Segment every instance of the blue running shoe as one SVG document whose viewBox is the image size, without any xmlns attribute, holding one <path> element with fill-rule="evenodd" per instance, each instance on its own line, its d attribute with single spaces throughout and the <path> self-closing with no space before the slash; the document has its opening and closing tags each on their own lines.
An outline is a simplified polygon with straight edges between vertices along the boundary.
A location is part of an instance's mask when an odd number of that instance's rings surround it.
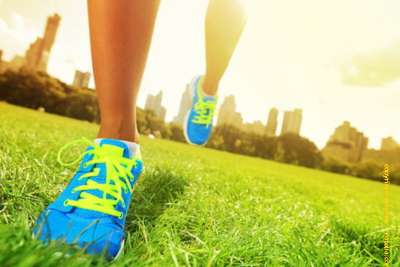
<svg viewBox="0 0 400 267">
<path fill-rule="evenodd" d="M 122 253 L 125 237 L 124 231 L 126 216 L 131 200 L 133 188 L 143 169 L 143 165 L 139 150 L 133 156 L 126 143 L 113 139 L 102 139 L 94 145 L 88 140 L 84 141 L 91 144 L 79 159 L 71 163 L 71 165 L 81 160 L 79 167 L 75 175 L 65 189 L 52 204 L 47 207 L 40 215 L 33 229 L 34 236 L 46 243 L 57 240 L 70 245 L 76 245 L 90 254 L 102 254 L 109 260 L 114 259 Z M 71 144 L 69 144 L 59 151 L 58 158 L 60 162 L 60 154 Z"/>
<path fill-rule="evenodd" d="M 185 137 L 188 143 L 196 145 L 205 145 L 211 136 L 213 123 L 213 118 L 217 101 L 217 97 L 213 96 L 204 96 L 202 93 L 202 89 L 203 77 L 200 76 L 194 79 L 190 85 L 193 92 L 192 105 L 186 116 L 183 127 Z"/>
</svg>

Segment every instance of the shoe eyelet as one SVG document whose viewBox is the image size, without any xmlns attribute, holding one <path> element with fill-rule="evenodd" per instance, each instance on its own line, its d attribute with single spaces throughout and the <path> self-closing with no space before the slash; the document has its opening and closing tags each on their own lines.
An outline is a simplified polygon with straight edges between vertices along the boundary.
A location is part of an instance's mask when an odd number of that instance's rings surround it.
<svg viewBox="0 0 400 267">
<path fill-rule="evenodd" d="M 90 164 L 84 163 L 83 166 L 85 168 L 87 168 L 89 165 Z"/>
<path fill-rule="evenodd" d="M 63 203 L 64 206 L 69 206 L 69 201 L 67 200 L 66 199 Z"/>
<path fill-rule="evenodd" d="M 118 217 L 120 218 L 118 219 L 123 219 L 123 214 L 122 211 Z"/>
</svg>

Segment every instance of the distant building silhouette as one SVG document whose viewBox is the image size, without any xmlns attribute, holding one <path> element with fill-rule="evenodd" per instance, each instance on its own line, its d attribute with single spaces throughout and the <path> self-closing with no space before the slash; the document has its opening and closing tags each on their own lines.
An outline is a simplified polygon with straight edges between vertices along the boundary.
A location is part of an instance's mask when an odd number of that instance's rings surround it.
<svg viewBox="0 0 400 267">
<path fill-rule="evenodd" d="M 0 63 L 0 73 L 1 73 L 7 70 L 16 71 L 18 71 L 25 63 L 24 57 L 17 55 L 10 61 L 6 61 L 2 60 Z"/>
<path fill-rule="evenodd" d="M 301 126 L 302 120 L 302 110 L 300 109 L 296 109 L 292 111 L 285 111 L 283 121 L 282 127 L 281 134 L 291 133 L 299 135 L 300 133 Z"/>
<path fill-rule="evenodd" d="M 82 72 L 78 70 L 76 70 L 75 73 L 74 80 L 72 85 L 75 87 L 80 88 L 87 88 L 89 87 L 89 83 L 91 75 L 90 72 Z"/>
<path fill-rule="evenodd" d="M 267 123 L 266 127 L 265 132 L 267 136 L 276 136 L 276 132 L 278 123 L 278 110 L 275 108 L 271 108 L 269 112 Z"/>
<path fill-rule="evenodd" d="M 58 14 L 54 14 L 53 16 L 48 17 L 46 25 L 46 27 L 43 40 L 44 51 L 51 51 L 52 48 L 54 44 L 56 36 L 60 23 L 61 18 Z"/>
<path fill-rule="evenodd" d="M 145 105 L 145 110 L 153 111 L 158 118 L 164 121 L 165 120 L 166 112 L 166 108 L 162 106 L 162 91 L 161 91 L 156 95 L 155 96 L 150 94 L 147 97 Z"/>
<path fill-rule="evenodd" d="M 31 44 L 26 52 L 25 57 L 25 66 L 30 69 L 41 71 L 47 71 L 47 67 L 50 54 L 52 48 L 54 44 L 57 32 L 60 22 L 61 18 L 57 13 L 52 16 L 48 17 L 45 29 L 44 35 L 43 37 L 39 37 Z"/>
<path fill-rule="evenodd" d="M 383 138 L 381 142 L 381 150 L 384 151 L 388 151 L 395 150 L 399 148 L 400 148 L 400 144 L 397 143 L 393 137 L 386 137 L 388 138 Z"/>
<path fill-rule="evenodd" d="M 352 127 L 348 121 L 344 121 L 343 124 L 336 128 L 334 133 L 329 139 L 326 145 L 322 151 L 325 158 L 330 158 L 338 161 L 355 163 L 361 161 L 363 152 L 367 149 L 368 142 L 368 138 L 364 136 L 364 134 L 356 129 L 357 128 Z"/>
<path fill-rule="evenodd" d="M 265 133 L 265 125 L 260 121 L 255 121 L 251 123 L 245 123 L 242 128 L 247 132 L 262 135 Z"/>
<path fill-rule="evenodd" d="M 11 70 L 16 71 L 20 69 L 25 63 L 25 59 L 24 57 L 19 55 L 15 55 L 12 59 L 11 61 L 6 64 L 6 68 Z"/>
<path fill-rule="evenodd" d="M 25 55 L 25 66 L 30 69 L 38 70 L 42 68 L 43 68 L 44 59 L 43 58 L 43 49 L 42 51 L 43 45 L 43 40 L 42 38 L 38 38 L 32 43 L 31 43 Z"/>
<path fill-rule="evenodd" d="M 188 85 L 187 83 L 186 88 L 182 95 L 181 99 L 178 113 L 173 120 L 174 123 L 181 125 L 183 125 L 184 120 L 187 113 L 191 107 L 192 99 L 191 93 L 191 89 L 189 83 Z"/>
<path fill-rule="evenodd" d="M 235 98 L 233 95 L 230 95 L 225 98 L 219 110 L 218 116 L 217 125 L 231 125 L 236 127 L 241 128 L 243 124 L 243 120 L 241 115 L 240 113 L 236 111 L 236 107 Z"/>
</svg>

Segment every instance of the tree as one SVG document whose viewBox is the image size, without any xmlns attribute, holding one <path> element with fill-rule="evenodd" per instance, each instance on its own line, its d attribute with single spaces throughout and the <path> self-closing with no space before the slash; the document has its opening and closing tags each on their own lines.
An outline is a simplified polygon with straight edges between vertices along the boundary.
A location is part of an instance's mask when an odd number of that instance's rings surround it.
<svg viewBox="0 0 400 267">
<path fill-rule="evenodd" d="M 4 100 L 10 103 L 19 105 L 35 109 L 42 107 L 48 112 L 90 121 L 99 121 L 99 113 L 95 94 L 93 90 L 75 88 L 64 83 L 42 72 L 34 72 L 24 69 L 22 69 L 16 72 L 8 70 L 0 76 L 0 100 Z"/>
<path fill-rule="evenodd" d="M 315 167 L 319 166 L 322 161 L 322 156 L 315 144 L 309 140 L 298 135 L 292 134 L 285 134 L 278 137 L 277 140 L 278 146 L 282 146 L 284 152 L 282 161 L 288 163 L 296 164 L 308 167 Z"/>
</svg>

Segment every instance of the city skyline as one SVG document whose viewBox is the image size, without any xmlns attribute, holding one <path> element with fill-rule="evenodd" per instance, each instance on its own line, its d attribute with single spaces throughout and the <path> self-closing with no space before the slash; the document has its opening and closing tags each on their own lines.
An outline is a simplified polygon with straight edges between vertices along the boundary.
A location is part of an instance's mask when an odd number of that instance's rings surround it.
<svg viewBox="0 0 400 267">
<path fill-rule="evenodd" d="M 218 126 L 226 124 L 235 126 L 245 131 L 272 137 L 290 133 L 302 136 L 309 139 L 307 136 L 301 135 L 301 125 L 303 121 L 303 110 L 296 108 L 293 110 L 283 112 L 283 117 L 281 121 L 278 118 L 279 110 L 273 106 L 268 113 L 268 118 L 266 124 L 258 120 L 250 122 L 243 122 L 241 113 L 236 110 L 236 102 L 234 94 L 225 97 L 221 105 L 216 111 L 216 118 L 213 123 Z M 338 159 L 350 162 L 359 162 L 362 158 L 363 153 L 370 148 L 368 146 L 369 140 L 367 136 L 356 128 L 352 126 L 350 122 L 345 120 L 338 126 L 334 128 L 333 132 L 327 140 L 321 150 L 328 158 Z M 171 122 L 182 125 L 187 111 L 191 103 L 190 87 L 188 83 L 185 90 L 182 95 L 178 113 Z M 400 144 L 391 136 L 381 138 L 380 147 L 375 150 L 384 151 L 390 151 L 400 149 Z M 146 99 L 146 105 L 150 101 L 154 102 L 153 98 L 157 98 L 157 104 L 153 105 L 153 111 L 158 112 L 157 109 L 165 109 L 162 105 L 162 90 L 155 96 L 149 94 Z M 282 126 L 279 134 L 277 133 L 278 125 Z"/>
<path fill-rule="evenodd" d="M 29 47 L 25 54 L 25 58 L 19 55 L 15 55 L 13 59 L 4 66 L 3 55 L 3 50 L 0 50 L 0 73 L 4 68 L 16 69 L 23 67 L 29 68 L 38 71 L 46 71 L 49 55 L 54 42 L 61 18 L 57 13 L 48 17 L 43 38 L 38 37 Z M 352 127 L 348 121 L 344 121 L 343 124 L 335 128 L 335 132 L 329 138 L 322 151 L 326 155 L 336 160 L 344 160 L 350 162 L 360 162 L 363 152 L 368 149 L 368 138 L 363 133 Z M 216 125 L 221 125 L 225 124 L 232 125 L 249 132 L 271 136 L 277 136 L 278 118 L 279 112 L 277 108 L 273 107 L 269 110 L 267 121 L 265 125 L 259 120 L 248 122 L 244 121 L 241 113 L 236 110 L 236 101 L 234 95 L 228 95 L 217 110 L 217 121 Z M 281 126 L 281 130 L 279 135 L 290 133 L 300 135 L 303 109 L 296 108 L 291 111 L 284 111 Z M 167 109 L 162 104 L 163 92 L 161 89 L 157 95 L 148 94 L 143 109 L 153 111 L 158 118 L 166 122 Z M 187 111 L 190 107 L 191 103 L 191 99 L 190 84 L 187 84 L 185 90 L 182 95 L 178 113 L 170 122 L 182 124 Z M 88 88 L 91 75 L 91 72 L 83 72 L 79 70 L 75 70 L 74 80 L 71 85 L 78 88 Z M 381 138 L 380 151 L 391 151 L 400 148 L 400 144 L 391 136 Z M 337 142 L 349 147 L 344 149 Z M 355 141 L 350 138 L 357 138 Z"/>
<path fill-rule="evenodd" d="M 400 111 L 398 103 L 400 97 L 399 82 L 375 87 L 352 86 L 342 83 L 338 67 L 360 53 L 369 53 L 389 47 L 400 40 L 400 33 L 397 26 L 400 20 L 396 12 L 400 4 L 391 0 L 381 3 L 357 0 L 351 2 L 340 0 L 328 5 L 316 1 L 307 0 L 301 4 L 287 1 L 248 1 L 249 23 L 229 68 L 221 84 L 220 99 L 233 93 L 237 98 L 237 107 L 246 122 L 259 120 L 266 124 L 266 108 L 275 106 L 282 111 L 297 107 L 303 109 L 306 120 L 302 126 L 302 134 L 315 142 L 320 147 L 324 146 L 333 129 L 343 121 L 348 120 L 370 137 L 370 146 L 379 149 L 382 137 L 393 136 L 396 140 L 400 140 L 400 125 L 389 121 L 395 121 Z M 193 76 L 202 72 L 204 68 L 202 31 L 205 2 L 172 0 L 161 4 L 147 68 L 139 97 L 139 105 L 144 106 L 146 94 L 155 94 L 158 88 L 165 88 L 164 101 L 168 110 L 167 121 L 171 121 L 178 111 L 177 99 L 181 96 L 183 87 Z M 28 9 L 22 0 L 10 1 L 0 1 L 0 37 L 5 60 L 10 60 L 13 55 L 23 53 L 35 38 L 42 35 L 46 17 L 56 12 L 63 18 L 49 61 L 49 73 L 68 83 L 72 82 L 75 70 L 91 71 L 89 41 L 87 23 L 86 4 L 79 1 L 62 2 L 44 0 Z M 292 21 L 297 21 L 298 31 L 292 31 Z M 306 6 L 313 5 L 312 13 Z M 358 20 L 354 22 L 354 14 L 357 14 Z M 174 61 L 174 68 L 167 67 Z M 364 12 L 358 12 L 361 5 Z M 187 10 L 196 10 L 199 12 L 187 12 Z M 182 42 L 184 35 L 189 37 Z M 301 37 L 296 32 L 302 32 Z M 378 106 L 376 99 L 380 99 Z"/>
</svg>

